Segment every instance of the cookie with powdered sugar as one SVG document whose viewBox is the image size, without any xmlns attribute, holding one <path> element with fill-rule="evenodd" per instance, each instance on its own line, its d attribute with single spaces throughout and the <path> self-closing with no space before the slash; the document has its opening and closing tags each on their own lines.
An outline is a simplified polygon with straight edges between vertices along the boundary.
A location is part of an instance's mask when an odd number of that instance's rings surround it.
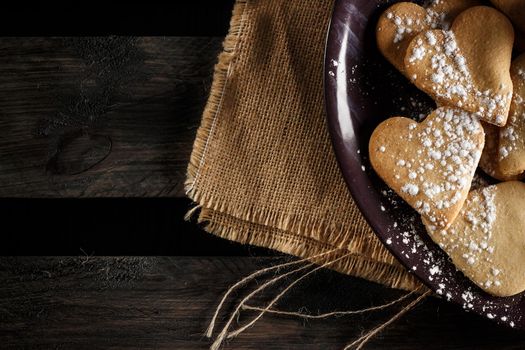
<svg viewBox="0 0 525 350">
<path fill-rule="evenodd" d="M 502 173 L 508 176 L 522 176 L 525 171 L 525 54 L 523 54 L 513 61 L 511 68 L 511 75 L 514 87 L 514 92 L 507 124 L 499 130 L 498 161 Z"/>
<path fill-rule="evenodd" d="M 442 231 L 434 225 L 424 220 L 429 235 L 450 257 L 455 266 L 477 285 L 488 293 L 497 296 L 509 296 L 517 294 L 525 290 L 525 228 L 525 184 L 517 181 L 510 181 L 487 187 L 470 192 L 464 206 L 456 219 L 448 229 Z"/>
<path fill-rule="evenodd" d="M 438 104 L 456 107 L 475 114 L 484 121 L 499 126 L 505 126 L 508 117 L 513 88 L 510 71 L 514 34 L 512 25 L 505 15 L 493 8 L 485 6 L 475 6 L 460 13 L 453 22 L 450 30 L 427 30 L 414 37 L 408 46 L 404 61 L 406 74 L 416 86 L 434 98 Z"/>
<path fill-rule="evenodd" d="M 516 180 L 525 178 L 525 53 L 514 60 L 511 67 L 511 76 L 514 87 L 514 91 L 509 113 L 509 117 L 506 125 L 500 128 L 489 124 L 483 124 L 485 131 L 486 138 L 485 145 L 480 162 L 480 168 L 486 173 L 492 177 L 502 181 Z"/>
<path fill-rule="evenodd" d="M 501 128 L 487 123 L 482 123 L 485 133 L 485 144 L 479 164 L 479 168 L 491 177 L 503 181 L 520 180 L 523 175 L 507 175 L 502 172 L 500 166 L 498 148 L 499 150 L 499 132 Z"/>
<path fill-rule="evenodd" d="M 407 48 L 412 38 L 424 30 L 439 28 L 440 29 L 448 29 L 454 18 L 461 12 L 470 7 L 481 4 L 476 0 L 433 0 L 425 7 L 409 2 L 399 2 L 389 7 L 380 17 L 376 29 L 376 37 L 378 48 L 385 58 L 400 71 L 404 74 L 404 59 Z"/>
<path fill-rule="evenodd" d="M 484 132 L 481 124 L 476 117 L 459 109 L 440 107 L 434 111 L 420 123 L 404 117 L 396 117 L 385 120 L 374 130 L 369 142 L 369 155 L 372 166 L 378 175 L 399 195 L 422 216 L 438 227 L 445 228 L 449 226 L 458 214 L 467 196 L 484 144 Z"/>
</svg>

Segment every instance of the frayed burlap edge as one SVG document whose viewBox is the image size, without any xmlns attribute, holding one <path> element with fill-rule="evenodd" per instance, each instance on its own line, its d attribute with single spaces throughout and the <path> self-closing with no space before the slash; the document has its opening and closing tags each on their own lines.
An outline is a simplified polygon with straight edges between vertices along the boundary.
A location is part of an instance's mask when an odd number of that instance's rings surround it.
<svg viewBox="0 0 525 350">
<path fill-rule="evenodd" d="M 248 244 L 267 248 L 300 257 L 309 257 L 318 255 L 323 252 L 332 250 L 337 247 L 316 241 L 268 227 L 246 222 L 206 208 L 202 208 L 197 221 L 202 224 L 205 231 L 226 239 L 244 244 Z M 362 278 L 394 288 L 402 289 L 411 291 L 421 288 L 422 284 L 412 275 L 408 273 L 397 261 L 392 264 L 382 263 L 363 255 L 350 251 L 352 255 L 334 264 L 329 268 L 339 272 Z M 342 249 L 339 253 L 335 254 L 333 260 L 348 253 L 347 249 Z"/>
<path fill-rule="evenodd" d="M 237 0 L 233 11 L 229 32 L 223 43 L 223 51 L 219 56 L 215 69 L 211 91 L 203 115 L 202 121 L 197 133 L 189 163 L 185 185 L 186 193 L 202 210 L 199 216 L 199 221 L 204 222 L 206 231 L 229 240 L 265 247 L 301 257 L 306 257 L 318 254 L 322 249 L 345 248 L 354 255 L 342 261 L 332 268 L 340 272 L 360 277 L 396 288 L 411 290 L 421 287 L 419 283 L 399 265 L 395 258 L 385 250 L 362 218 L 358 217 L 358 212 L 352 220 L 360 221 L 361 225 L 343 225 L 332 221 L 328 218 L 321 220 L 317 217 L 287 213 L 274 212 L 265 208 L 250 208 L 222 202 L 211 194 L 199 189 L 200 171 L 205 162 L 206 155 L 223 103 L 224 92 L 227 88 L 228 78 L 233 72 L 236 57 L 241 45 L 247 5 L 247 0 Z M 244 222 L 242 229 L 226 226 L 224 220 L 215 221 L 216 216 L 223 216 L 238 222 Z M 356 233 L 360 233 L 358 239 L 353 239 Z M 253 227 L 257 227 L 257 231 L 254 235 Z M 327 246 L 326 241 L 330 241 L 331 245 Z"/>
<path fill-rule="evenodd" d="M 224 94 L 227 84 L 228 77 L 233 69 L 234 61 L 240 40 L 241 35 L 244 22 L 244 17 L 247 4 L 245 0 L 237 0 L 235 5 L 233 11 L 229 32 L 223 43 L 223 50 L 218 58 L 218 62 L 215 66 L 213 80 L 209 97 L 203 113 L 201 124 L 197 132 L 187 172 L 187 177 L 185 184 L 186 194 L 196 202 L 202 202 L 200 191 L 196 191 L 199 179 L 200 171 L 204 163 L 211 136 L 214 130 L 223 100 Z"/>
<path fill-rule="evenodd" d="M 321 241 L 330 241 L 334 246 L 343 247 L 348 245 L 383 262 L 393 262 L 394 258 L 382 250 L 379 242 L 372 242 L 368 240 L 355 240 L 349 241 L 348 237 L 356 233 L 368 234 L 372 232 L 364 220 L 356 213 L 351 217 L 351 221 L 360 221 L 361 225 L 348 226 L 331 220 L 328 216 L 321 220 L 317 216 L 313 217 L 303 214 L 297 214 L 285 212 L 277 212 L 264 208 L 252 208 L 232 203 L 226 203 L 215 197 L 207 191 L 199 188 L 200 174 L 205 162 L 206 154 L 215 130 L 217 119 L 223 105 L 224 92 L 227 87 L 229 77 L 234 70 L 236 56 L 242 46 L 242 34 L 246 15 L 247 1 L 239 0 L 235 5 L 230 25 L 230 30 L 223 44 L 223 51 L 219 56 L 218 62 L 215 67 L 213 81 L 209 98 L 203 114 L 203 118 L 194 143 L 193 150 L 188 168 L 187 180 L 185 184 L 186 193 L 193 201 L 216 211 L 222 212 L 246 221 L 273 226 L 285 231 L 291 231 L 306 237 Z"/>
<path fill-rule="evenodd" d="M 314 218 L 306 215 L 296 215 L 284 213 L 276 213 L 270 210 L 255 208 L 236 206 L 231 204 L 219 203 L 214 198 L 197 192 L 194 197 L 190 196 L 195 202 L 204 207 L 215 212 L 219 212 L 244 221 L 262 226 L 266 226 L 273 227 L 282 231 L 290 232 L 306 239 L 321 242 L 329 242 L 334 248 L 344 248 L 354 253 L 365 255 L 370 258 L 378 261 L 382 263 L 391 264 L 397 263 L 397 261 L 391 254 L 387 252 L 366 223 L 357 213 L 351 217 L 352 222 L 360 221 L 360 224 L 353 224 L 343 225 L 340 223 L 334 223 L 327 219 Z"/>
</svg>

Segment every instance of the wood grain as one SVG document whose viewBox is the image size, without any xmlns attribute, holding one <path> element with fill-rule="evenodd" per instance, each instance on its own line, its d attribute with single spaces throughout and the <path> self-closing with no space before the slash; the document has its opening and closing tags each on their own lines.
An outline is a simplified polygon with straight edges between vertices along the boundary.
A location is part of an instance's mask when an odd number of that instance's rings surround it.
<svg viewBox="0 0 525 350">
<path fill-rule="evenodd" d="M 214 64 L 221 47 L 222 37 L 90 37 L 84 38 L 0 38 L 0 165 L 0 197 L 129 197 L 182 196 L 185 173 L 194 137 L 208 93 Z"/>
<path fill-rule="evenodd" d="M 203 334 L 214 308 L 225 289 L 242 277 L 259 268 L 277 263 L 284 258 L 202 258 L 136 257 L 104 258 L 100 257 L 4 258 L 0 258 L 0 343 L 4 349 L 206 349 L 211 343 Z M 367 345 L 366 349 L 521 349 L 525 340 L 525 334 L 497 326 L 485 319 L 465 313 L 460 308 L 433 298 L 429 298 Z M 307 322 L 285 317 L 266 316 L 252 328 L 226 345 L 224 349 L 339 349 L 366 330 L 387 319 L 396 308 L 359 317 L 348 317 Z M 361 308 L 397 298 L 401 292 L 326 270 L 316 274 L 294 289 L 279 307 L 295 311 L 302 307 L 311 312 Z M 278 288 L 273 288 L 258 299 L 260 303 L 275 294 Z M 245 294 L 254 284 L 236 294 L 237 298 Z M 239 322 L 244 322 L 251 313 L 245 312 Z M 231 310 L 234 305 L 232 301 L 227 303 L 227 310 Z"/>
</svg>

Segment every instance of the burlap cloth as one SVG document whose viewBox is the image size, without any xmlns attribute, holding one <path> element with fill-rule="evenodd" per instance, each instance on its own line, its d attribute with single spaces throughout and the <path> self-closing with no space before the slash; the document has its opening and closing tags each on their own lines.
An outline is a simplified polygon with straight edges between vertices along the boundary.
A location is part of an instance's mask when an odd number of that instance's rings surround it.
<svg viewBox="0 0 525 350">
<path fill-rule="evenodd" d="M 301 257 L 310 257 L 335 247 L 341 247 L 353 254 L 330 267 L 342 272 L 397 288 L 413 290 L 420 286 L 419 282 L 403 268 L 378 240 L 356 207 L 338 169 L 327 130 L 325 118 L 323 90 L 323 59 L 325 40 L 334 1 L 312 0 L 252 0 L 246 1 L 238 0 L 234 8 L 230 30 L 224 42 L 224 49 L 216 66 L 211 91 L 197 135 L 188 170 L 187 193 L 201 208 L 198 218 L 207 231 L 229 240 L 266 247 Z"/>
</svg>

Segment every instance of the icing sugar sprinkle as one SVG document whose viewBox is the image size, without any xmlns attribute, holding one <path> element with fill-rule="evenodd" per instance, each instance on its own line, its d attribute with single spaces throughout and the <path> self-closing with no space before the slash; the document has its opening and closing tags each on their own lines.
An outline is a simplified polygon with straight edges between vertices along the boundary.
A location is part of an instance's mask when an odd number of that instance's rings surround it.
<svg viewBox="0 0 525 350">
<path fill-rule="evenodd" d="M 519 77 L 523 80 L 525 80 L 525 70 L 521 69 L 519 69 L 517 74 L 518 74 Z"/>
<path fill-rule="evenodd" d="M 437 96 L 449 100 L 456 100 L 459 109 L 469 105 L 471 109 L 478 108 L 475 112 L 478 116 L 487 118 L 501 125 L 505 120 L 503 114 L 512 96 L 512 91 L 505 93 L 498 93 L 489 90 L 480 91 L 475 87 L 467 65 L 467 61 L 458 48 L 454 33 L 451 31 L 441 30 L 443 41 L 439 40 L 433 32 L 427 32 L 424 39 L 418 38 L 408 58 L 409 62 L 413 64 L 429 56 L 430 72 L 430 82 L 421 81 L 425 88 L 431 89 Z M 502 84 L 500 90 L 507 88 Z"/>
<path fill-rule="evenodd" d="M 412 196 L 414 196 L 418 194 L 419 193 L 419 189 L 417 185 L 408 183 L 410 184 L 407 184 L 405 185 L 400 189 L 404 192 L 408 193 Z"/>
<path fill-rule="evenodd" d="M 397 159 L 395 163 L 394 176 L 399 175 L 399 178 L 409 177 L 407 181 L 401 185 L 401 191 L 410 196 L 418 196 L 418 200 L 415 204 L 416 210 L 427 217 L 432 223 L 441 224 L 438 212 L 454 205 L 462 198 L 465 191 L 469 186 L 481 154 L 480 146 L 472 139 L 474 135 L 482 132 L 482 127 L 476 117 L 460 110 L 445 108 L 439 108 L 434 113 L 432 120 L 428 119 L 417 129 L 409 128 L 408 139 L 414 139 L 420 142 L 422 153 L 417 159 Z"/>
<path fill-rule="evenodd" d="M 435 36 L 434 33 L 429 31 L 429 32 L 426 33 L 426 37 L 430 45 L 434 46 L 435 44 L 436 46 L 437 40 Z"/>
<path fill-rule="evenodd" d="M 393 40 L 395 44 L 398 43 L 404 39 L 406 34 L 409 34 L 416 30 L 416 27 L 421 27 L 421 20 L 415 20 L 409 17 L 402 18 L 402 17 L 392 12 L 388 12 L 386 16 L 390 20 L 395 24 L 396 28 L 396 32 Z"/>
<path fill-rule="evenodd" d="M 404 39 L 406 35 L 414 32 L 418 32 L 429 27 L 433 29 L 439 28 L 443 29 L 447 29 L 451 26 L 446 20 L 446 13 L 436 11 L 432 9 L 432 6 L 439 4 L 441 0 L 433 0 L 425 10 L 426 11 L 424 19 L 418 18 L 413 18 L 404 13 L 401 15 L 397 14 L 394 10 L 387 12 L 386 17 L 388 19 L 396 26 L 396 31 L 393 40 L 394 43 L 398 43 Z"/>
<path fill-rule="evenodd" d="M 498 152 L 500 161 L 506 158 L 513 152 L 518 151 L 519 152 L 522 148 L 523 140 L 520 140 L 520 136 L 522 125 L 525 121 L 525 105 L 521 106 L 524 102 L 520 96 L 517 93 L 513 98 L 513 102 L 517 107 L 513 109 L 513 113 L 509 114 L 509 118 L 506 126 L 500 129 L 499 136 L 499 147 Z"/>
<path fill-rule="evenodd" d="M 439 231 L 442 238 L 440 246 L 450 254 L 455 254 L 454 251 L 463 252 L 461 256 L 470 267 L 475 268 L 480 264 L 493 264 L 492 254 L 494 253 L 494 248 L 491 244 L 492 234 L 492 228 L 497 216 L 496 207 L 494 203 L 495 194 L 494 187 L 486 187 L 477 192 L 473 192 L 465 204 L 459 215 L 464 218 L 468 225 L 460 230 L 458 230 L 453 226 L 445 230 Z M 505 271 L 500 267 L 492 265 L 483 280 L 474 281 L 487 288 L 494 286 L 498 287 L 502 285 L 501 278 L 501 274 Z M 428 229 L 434 230 L 435 226 Z"/>
<path fill-rule="evenodd" d="M 422 60 L 425 56 L 427 52 L 426 53 L 426 48 L 422 45 L 423 41 L 420 39 L 418 39 L 418 46 L 414 48 L 414 49 L 411 56 L 409 58 L 409 62 L 413 63 L 413 62 Z"/>
</svg>

